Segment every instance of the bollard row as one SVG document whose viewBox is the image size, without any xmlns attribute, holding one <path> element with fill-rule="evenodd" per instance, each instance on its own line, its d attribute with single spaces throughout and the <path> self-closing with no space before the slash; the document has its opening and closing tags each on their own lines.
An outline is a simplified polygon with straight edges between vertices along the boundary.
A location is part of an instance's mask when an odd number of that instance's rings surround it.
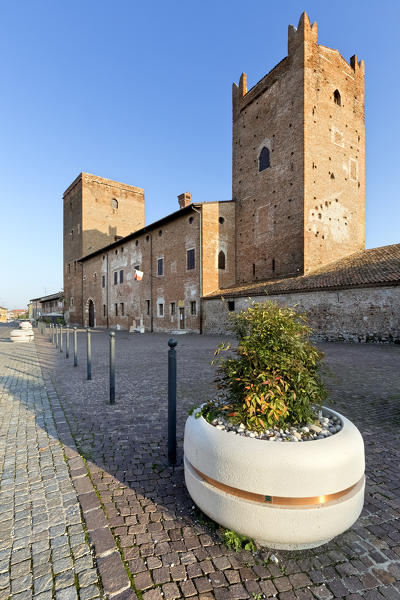
<svg viewBox="0 0 400 600">
<path fill-rule="evenodd" d="M 176 375 L 177 371 L 176 350 L 177 342 L 173 337 L 168 340 L 169 351 L 168 349 L 168 464 L 172 466 L 176 465 L 177 460 L 176 421 L 176 400 L 177 380 Z M 110 332 L 110 345 L 109 354 L 110 358 L 109 367 L 109 402 L 111 405 L 115 404 L 115 332 Z M 63 326 L 50 324 L 50 339 L 61 352 L 63 352 Z M 87 365 L 87 380 L 92 380 L 92 360 L 91 331 L 89 327 L 86 329 Z M 77 327 L 73 327 L 73 366 L 78 367 L 77 340 Z M 65 357 L 69 359 L 69 341 L 70 329 L 67 325 L 65 329 L 66 339 L 66 346 Z"/>
</svg>

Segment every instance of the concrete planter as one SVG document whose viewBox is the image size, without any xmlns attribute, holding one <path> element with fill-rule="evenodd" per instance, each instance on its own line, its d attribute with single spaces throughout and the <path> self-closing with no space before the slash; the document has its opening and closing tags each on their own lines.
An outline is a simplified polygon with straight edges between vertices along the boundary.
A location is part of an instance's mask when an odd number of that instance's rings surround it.
<svg viewBox="0 0 400 600">
<path fill-rule="evenodd" d="M 10 340 L 13 342 L 29 342 L 33 340 L 34 339 L 34 335 L 32 329 L 26 328 L 22 329 L 15 329 L 10 332 Z"/>
<path fill-rule="evenodd" d="M 193 500 L 204 513 L 223 526 L 254 539 L 261 544 L 272 548 L 291 550 L 310 548 L 322 545 L 352 526 L 359 516 L 363 507 L 365 482 L 364 444 L 360 433 L 353 423 L 330 408 L 323 411 L 337 416 L 343 424 L 341 431 L 327 438 L 299 443 L 266 441 L 237 435 L 217 429 L 202 418 L 188 417 L 185 427 L 184 449 L 185 455 L 184 463 L 186 486 Z"/>
</svg>

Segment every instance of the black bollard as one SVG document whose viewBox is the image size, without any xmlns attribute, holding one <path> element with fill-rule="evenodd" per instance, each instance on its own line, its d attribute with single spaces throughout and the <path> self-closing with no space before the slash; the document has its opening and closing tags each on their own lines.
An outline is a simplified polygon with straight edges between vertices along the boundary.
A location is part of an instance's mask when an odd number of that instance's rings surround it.
<svg viewBox="0 0 400 600">
<path fill-rule="evenodd" d="M 169 349 L 168 354 L 168 461 L 169 465 L 176 465 L 176 391 L 177 386 L 176 375 L 176 353 L 175 348 L 178 342 L 171 337 L 168 342 Z"/>
<path fill-rule="evenodd" d="M 63 350 L 63 327 L 61 323 L 60 328 L 60 351 L 62 354 Z"/>
<path fill-rule="evenodd" d="M 69 340 L 70 332 L 68 324 L 66 327 L 66 349 L 65 358 L 68 359 L 69 357 L 69 346 L 70 342 Z"/>
<path fill-rule="evenodd" d="M 115 404 L 115 332 L 111 332 L 110 335 L 110 404 Z"/>
<path fill-rule="evenodd" d="M 87 328 L 87 380 L 91 380 L 92 379 L 91 374 L 91 336 L 90 328 Z"/>
<path fill-rule="evenodd" d="M 77 367 L 78 363 L 77 352 L 77 327 L 74 327 L 74 367 Z"/>
</svg>

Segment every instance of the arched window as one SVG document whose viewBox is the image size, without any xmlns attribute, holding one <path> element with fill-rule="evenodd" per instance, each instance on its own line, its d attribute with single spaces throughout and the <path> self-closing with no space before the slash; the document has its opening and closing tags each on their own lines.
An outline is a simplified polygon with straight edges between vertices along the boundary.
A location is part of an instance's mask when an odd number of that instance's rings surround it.
<svg viewBox="0 0 400 600">
<path fill-rule="evenodd" d="M 269 149 L 265 146 L 264 146 L 261 151 L 259 157 L 259 172 L 260 172 L 270 167 L 270 153 Z"/>
<path fill-rule="evenodd" d="M 112 209 L 117 210 L 118 208 L 118 200 L 114 198 L 111 201 L 111 205 Z"/>
<path fill-rule="evenodd" d="M 226 261 L 225 254 L 222 250 L 221 250 L 218 255 L 218 269 L 225 270 Z"/>
<path fill-rule="evenodd" d="M 341 106 L 341 97 L 340 92 L 336 89 L 334 92 L 334 101 L 337 105 Z"/>
</svg>

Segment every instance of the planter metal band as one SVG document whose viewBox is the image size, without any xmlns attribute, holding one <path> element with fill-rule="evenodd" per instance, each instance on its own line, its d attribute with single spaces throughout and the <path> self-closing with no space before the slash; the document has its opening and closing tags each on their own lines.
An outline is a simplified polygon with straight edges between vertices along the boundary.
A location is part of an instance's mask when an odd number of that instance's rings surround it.
<svg viewBox="0 0 400 600">
<path fill-rule="evenodd" d="M 298 506 L 311 507 L 320 504 L 325 504 L 336 500 L 346 495 L 355 488 L 363 485 L 364 475 L 358 482 L 347 488 L 341 491 L 330 494 L 311 497 L 284 497 L 260 494 L 246 491 L 223 484 L 207 476 L 197 469 L 187 461 L 189 466 L 202 478 L 209 484 L 229 494 L 248 500 L 270 505 L 293 506 Z"/>
</svg>

